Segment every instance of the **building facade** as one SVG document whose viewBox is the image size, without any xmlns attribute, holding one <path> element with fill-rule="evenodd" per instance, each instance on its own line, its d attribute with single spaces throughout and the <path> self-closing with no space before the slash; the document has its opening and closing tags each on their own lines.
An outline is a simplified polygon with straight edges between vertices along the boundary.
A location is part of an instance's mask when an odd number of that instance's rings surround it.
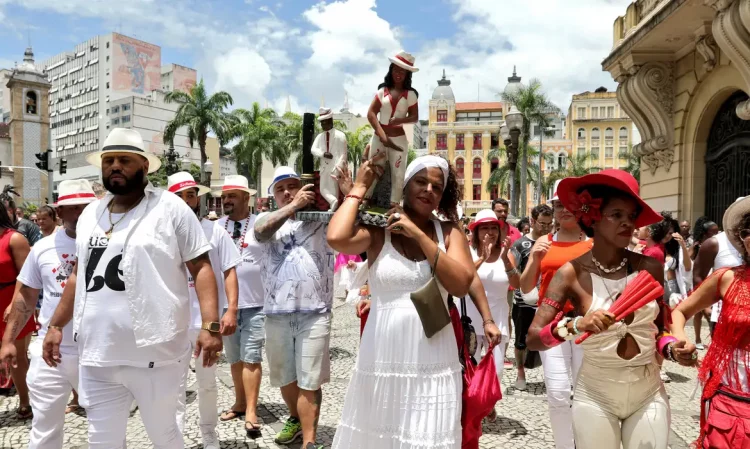
<svg viewBox="0 0 750 449">
<path fill-rule="evenodd" d="M 585 92 L 574 95 L 568 110 L 567 125 L 567 134 L 572 142 L 574 154 L 590 154 L 589 164 L 593 167 L 599 167 L 603 169 L 620 168 L 627 166 L 627 154 L 632 143 L 633 133 L 633 122 L 620 105 L 615 92 L 608 92 L 606 88 L 600 88 L 593 92 Z"/>
<path fill-rule="evenodd" d="M 703 214 L 720 224 L 725 210 L 737 197 L 750 194 L 750 62 L 750 0 L 690 0 L 666 2 L 640 0 L 630 3 L 623 16 L 615 18 L 613 29 L 613 48 L 602 64 L 618 83 L 617 97 L 625 112 L 632 118 L 640 133 L 641 141 L 633 150 L 641 157 L 641 195 L 654 209 L 674 212 L 681 219 L 694 220 Z"/>
<path fill-rule="evenodd" d="M 49 102 L 52 137 L 52 149 L 55 158 L 65 157 L 68 162 L 68 173 L 55 180 L 85 178 L 95 182 L 99 177 L 99 171 L 85 162 L 86 154 L 99 150 L 109 132 L 108 125 L 113 127 L 109 115 L 115 102 L 132 97 L 149 97 L 152 91 L 161 89 L 163 85 L 169 88 L 183 88 L 195 83 L 195 71 L 181 66 L 173 65 L 161 67 L 161 50 L 159 46 L 116 33 L 111 33 L 94 37 L 42 62 L 38 67 L 45 72 L 51 85 Z M 148 143 L 150 136 L 143 136 Z"/>
<path fill-rule="evenodd" d="M 13 70 L 5 69 L 0 69 L 0 123 L 7 123 L 10 119 L 10 91 L 8 87 L 7 88 L 7 83 Z"/>
</svg>

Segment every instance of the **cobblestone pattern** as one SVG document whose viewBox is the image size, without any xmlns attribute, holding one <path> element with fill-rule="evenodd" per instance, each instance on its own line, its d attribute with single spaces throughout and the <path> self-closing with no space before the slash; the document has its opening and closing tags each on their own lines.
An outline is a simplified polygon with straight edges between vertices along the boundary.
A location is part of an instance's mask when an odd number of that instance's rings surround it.
<svg viewBox="0 0 750 449">
<path fill-rule="evenodd" d="M 480 442 L 480 448 L 554 448 L 541 367 L 527 372 L 528 390 L 523 392 L 513 389 L 516 376 L 515 369 L 505 370 L 502 381 L 503 399 L 497 404 L 498 418 L 495 423 L 485 423 L 483 436 Z M 319 430 L 319 443 L 330 447 L 341 412 L 351 370 L 355 362 L 359 339 L 359 322 L 350 306 L 339 304 L 334 313 L 331 348 L 332 362 L 331 382 L 323 387 L 323 404 Z M 672 408 L 672 430 L 670 442 L 672 449 L 685 449 L 698 435 L 698 394 L 690 399 L 696 384 L 694 370 L 666 361 L 666 369 L 672 381 L 666 385 Z M 242 421 L 219 422 L 218 430 L 223 449 L 236 448 L 280 448 L 273 441 L 275 433 L 280 430 L 288 413 L 278 390 L 270 387 L 267 375 L 267 366 L 264 360 L 264 373 L 259 404 L 259 417 L 264 424 L 262 437 L 254 441 L 246 439 Z M 0 397 L 0 448 L 26 448 L 31 421 L 16 420 L 17 397 Z M 185 447 L 191 449 L 201 448 L 195 378 L 191 372 L 188 387 L 188 407 L 185 431 Z M 85 449 L 87 436 L 85 412 L 66 416 L 65 433 L 65 449 Z M 152 448 L 137 410 L 128 420 L 127 443 L 129 448 Z M 222 360 L 218 371 L 219 383 L 219 409 L 224 410 L 232 407 L 234 396 L 229 366 Z M 507 351 L 509 358 L 513 358 L 513 348 L 511 344 Z M 298 449 L 299 444 L 288 447 Z"/>
</svg>

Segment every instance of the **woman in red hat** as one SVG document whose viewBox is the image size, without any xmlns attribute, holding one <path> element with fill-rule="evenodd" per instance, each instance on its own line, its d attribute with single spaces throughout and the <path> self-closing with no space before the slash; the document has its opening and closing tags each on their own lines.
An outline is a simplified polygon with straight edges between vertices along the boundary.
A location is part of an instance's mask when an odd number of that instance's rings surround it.
<svg viewBox="0 0 750 449">
<path fill-rule="evenodd" d="M 538 306 L 557 270 L 562 266 L 591 249 L 592 242 L 581 229 L 576 218 L 563 204 L 557 194 L 551 199 L 555 221 L 561 226 L 556 232 L 539 238 L 532 247 L 528 262 L 521 277 L 521 289 L 525 301 L 530 302 L 535 300 Z M 540 353 L 544 374 L 544 379 L 554 440 L 557 449 L 575 449 L 571 408 L 572 381 L 576 378 L 582 355 L 580 349 L 570 342 L 565 343 Z M 562 313 L 572 316 L 573 307 L 568 305 Z M 557 181 L 555 188 L 556 193 L 561 181 Z M 538 290 L 536 286 L 541 278 Z"/>
<path fill-rule="evenodd" d="M 590 331 L 593 335 L 582 344 L 583 360 L 576 379 L 572 409 L 576 449 L 634 449 L 638 448 L 667 449 L 670 413 L 667 396 L 660 378 L 657 360 L 657 336 L 663 328 L 663 314 L 657 302 L 651 302 L 619 322 L 607 311 L 640 270 L 646 270 L 659 284 L 663 284 L 663 268 L 656 260 L 627 250 L 634 229 L 663 219 L 639 197 L 637 181 L 625 171 L 611 169 L 581 177 L 564 179 L 558 187 L 558 195 L 565 208 L 574 213 L 581 227 L 594 241 L 592 249 L 559 269 L 545 292 L 527 338 L 528 349 L 544 351 L 576 338 L 580 334 Z M 574 318 L 561 316 L 568 301 L 574 309 Z"/>
</svg>

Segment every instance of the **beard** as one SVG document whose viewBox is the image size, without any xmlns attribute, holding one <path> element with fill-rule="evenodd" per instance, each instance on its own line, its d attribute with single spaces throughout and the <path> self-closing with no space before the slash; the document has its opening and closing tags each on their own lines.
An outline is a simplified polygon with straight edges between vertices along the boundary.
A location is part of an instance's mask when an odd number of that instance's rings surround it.
<svg viewBox="0 0 750 449">
<path fill-rule="evenodd" d="M 143 188 L 145 177 L 145 170 L 139 170 L 130 178 L 125 178 L 125 185 L 112 185 L 110 178 L 112 174 L 108 177 L 103 179 L 103 185 L 106 189 L 108 191 L 115 195 L 124 195 Z"/>
</svg>

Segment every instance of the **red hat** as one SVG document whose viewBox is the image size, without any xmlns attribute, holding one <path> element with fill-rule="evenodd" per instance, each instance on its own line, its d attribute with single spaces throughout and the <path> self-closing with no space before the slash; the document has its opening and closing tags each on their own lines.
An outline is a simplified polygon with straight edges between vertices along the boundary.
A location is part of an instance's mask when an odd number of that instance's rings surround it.
<svg viewBox="0 0 750 449">
<path fill-rule="evenodd" d="M 594 190 L 596 186 L 609 186 L 625 193 L 632 197 L 640 206 L 641 212 L 635 222 L 635 227 L 641 227 L 659 222 L 664 218 L 639 197 L 639 185 L 635 178 L 627 172 L 617 169 L 607 169 L 599 172 L 578 177 L 566 178 L 561 181 L 557 189 L 557 195 L 565 208 L 578 216 L 581 212 L 581 206 L 586 207 L 586 202 L 591 198 L 581 198 L 579 194 L 585 189 Z M 593 199 L 594 203 L 601 201 Z"/>
<path fill-rule="evenodd" d="M 495 224 L 501 228 L 501 223 L 496 217 L 495 213 L 490 209 L 484 209 L 476 214 L 474 221 L 468 225 L 469 229 L 473 232 L 475 228 L 481 224 L 490 223 Z"/>
</svg>

